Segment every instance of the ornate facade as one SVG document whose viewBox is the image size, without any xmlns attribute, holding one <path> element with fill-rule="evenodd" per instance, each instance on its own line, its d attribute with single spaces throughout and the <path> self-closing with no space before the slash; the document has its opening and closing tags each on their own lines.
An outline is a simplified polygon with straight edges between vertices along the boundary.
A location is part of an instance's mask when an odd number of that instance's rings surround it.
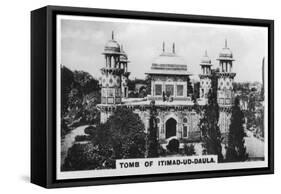
<svg viewBox="0 0 281 194">
<path fill-rule="evenodd" d="M 121 67 L 120 58 L 122 55 L 121 51 L 120 46 L 117 41 L 114 40 L 114 34 L 112 31 L 112 39 L 105 45 L 105 49 L 103 53 L 105 57 L 105 67 L 101 69 L 102 76 L 101 83 L 101 100 L 102 104 L 121 104 L 122 93 L 121 90 L 121 78 L 124 73 L 124 69 L 122 68 Z"/>
<path fill-rule="evenodd" d="M 162 53 L 154 60 L 151 66 L 150 71 L 146 73 L 151 79 L 151 94 L 144 98 L 132 99 L 128 98 L 128 89 L 127 84 L 129 75 L 128 68 L 128 59 L 127 55 L 123 49 L 114 39 L 114 34 L 112 34 L 112 39 L 106 45 L 103 53 L 105 57 L 105 67 L 101 69 L 102 75 L 101 81 L 102 89 L 102 103 L 97 106 L 101 112 L 101 122 L 105 122 L 112 114 L 115 109 L 120 106 L 125 106 L 131 109 L 139 115 L 145 126 L 146 132 L 149 127 L 150 109 L 150 102 L 154 100 L 157 111 L 158 136 L 160 141 L 165 142 L 172 138 L 176 138 L 180 140 L 200 140 L 201 133 L 198 126 L 200 118 L 200 114 L 195 111 L 194 101 L 189 97 L 188 84 L 190 73 L 187 65 L 182 57 L 177 55 L 174 43 L 170 52 L 166 50 L 164 42 L 163 44 Z M 226 44 L 219 56 L 220 70 L 218 74 L 218 101 L 220 108 L 220 113 L 219 124 L 222 132 L 224 133 L 228 130 L 230 118 L 230 110 L 233 100 L 233 95 L 232 84 L 235 73 L 232 73 L 232 63 L 234 60 L 230 51 Z M 211 62 L 206 52 L 200 63 L 202 72 L 199 76 L 200 78 L 200 97 L 197 101 L 200 109 L 206 103 L 207 95 L 211 85 Z"/>
<path fill-rule="evenodd" d="M 208 94 L 209 90 L 211 87 L 211 78 L 210 80 L 211 74 L 211 65 L 212 67 L 211 61 L 208 56 L 207 53 L 207 51 L 205 51 L 205 54 L 203 58 L 202 59 L 200 64 L 202 73 L 199 75 L 200 81 L 200 98 L 208 99 Z"/>
<path fill-rule="evenodd" d="M 120 63 L 121 67 L 123 70 L 123 74 L 121 76 L 121 87 L 122 97 L 124 98 L 128 98 L 128 80 L 130 73 L 129 71 L 128 73 L 128 65 L 129 61 L 127 55 L 123 49 L 123 47 L 121 44 L 121 48 Z"/>
<path fill-rule="evenodd" d="M 236 73 L 232 72 L 233 61 L 234 61 L 233 55 L 231 51 L 228 47 L 227 44 L 227 40 L 225 40 L 225 46 L 219 55 L 219 58 L 217 59 L 219 62 L 218 83 L 218 87 L 217 98 L 220 109 L 219 126 L 222 134 L 226 134 L 228 131 L 230 123 L 231 112 L 231 108 L 233 104 L 234 100 L 233 83 L 234 78 L 236 74 Z"/>
</svg>

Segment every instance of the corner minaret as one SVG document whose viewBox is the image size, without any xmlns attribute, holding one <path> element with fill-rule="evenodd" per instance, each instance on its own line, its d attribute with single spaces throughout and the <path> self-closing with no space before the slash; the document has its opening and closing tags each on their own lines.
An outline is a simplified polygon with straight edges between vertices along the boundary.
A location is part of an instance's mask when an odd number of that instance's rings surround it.
<svg viewBox="0 0 281 194">
<path fill-rule="evenodd" d="M 208 93 L 211 86 L 211 66 L 212 66 L 210 58 L 208 57 L 207 50 L 206 50 L 204 55 L 200 63 L 201 69 L 201 74 L 199 75 L 200 81 L 200 98 L 203 99 L 207 99 L 208 97 Z"/>
<path fill-rule="evenodd" d="M 220 53 L 218 58 L 219 64 L 219 72 L 217 73 L 218 77 L 218 84 L 217 99 L 220 110 L 219 126 L 222 134 L 227 134 L 229 129 L 231 113 L 231 108 L 233 105 L 234 100 L 233 83 L 234 78 L 236 74 L 236 73 L 232 72 L 233 62 L 234 60 L 233 55 L 227 44 L 227 40 L 225 40 L 225 46 Z"/>
<path fill-rule="evenodd" d="M 225 46 L 220 53 L 218 58 L 219 64 L 218 83 L 218 104 L 221 106 L 232 106 L 233 102 L 233 80 L 236 74 L 232 72 L 233 62 L 234 60 L 233 55 L 231 51 L 228 47 L 227 44 L 227 40 L 225 40 Z"/>
<path fill-rule="evenodd" d="M 121 50 L 120 63 L 122 70 L 123 68 L 123 73 L 121 77 L 121 85 L 122 97 L 124 98 L 128 98 L 128 78 L 130 74 L 130 72 L 128 72 L 128 64 L 129 62 L 128 57 L 126 53 L 123 48 L 123 45 L 121 45 Z"/>
<path fill-rule="evenodd" d="M 104 52 L 102 53 L 105 57 L 105 67 L 101 69 L 102 76 L 101 81 L 101 87 L 102 85 L 101 94 L 101 103 L 104 104 L 120 104 L 121 102 L 121 95 L 122 97 L 121 88 L 121 76 L 125 70 L 121 68 L 120 59 L 121 54 L 122 56 L 121 49 L 119 43 L 115 40 L 114 39 L 114 32 L 112 32 L 112 39 L 107 42 L 105 46 Z"/>
</svg>

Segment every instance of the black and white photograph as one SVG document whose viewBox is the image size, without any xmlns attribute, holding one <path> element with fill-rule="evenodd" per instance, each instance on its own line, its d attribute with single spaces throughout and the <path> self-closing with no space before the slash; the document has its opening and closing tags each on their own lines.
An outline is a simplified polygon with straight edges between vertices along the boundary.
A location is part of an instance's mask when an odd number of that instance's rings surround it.
<svg viewBox="0 0 281 194">
<path fill-rule="evenodd" d="M 189 172 L 200 172 L 221 170 L 261 168 L 268 167 L 268 28 L 260 26 L 235 25 L 164 21 L 102 17 L 58 15 L 56 19 L 56 102 L 56 178 L 60 180 L 71 179 L 137 175 Z"/>
</svg>

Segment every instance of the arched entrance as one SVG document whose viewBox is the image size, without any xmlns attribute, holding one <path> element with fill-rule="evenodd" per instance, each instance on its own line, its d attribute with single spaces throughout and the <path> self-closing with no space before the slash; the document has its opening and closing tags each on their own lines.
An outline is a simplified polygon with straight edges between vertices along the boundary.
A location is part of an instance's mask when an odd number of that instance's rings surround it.
<svg viewBox="0 0 281 194">
<path fill-rule="evenodd" d="M 173 118 L 171 118 L 167 120 L 166 123 L 166 139 L 172 137 L 172 136 L 176 136 L 176 131 L 177 121 Z"/>
</svg>

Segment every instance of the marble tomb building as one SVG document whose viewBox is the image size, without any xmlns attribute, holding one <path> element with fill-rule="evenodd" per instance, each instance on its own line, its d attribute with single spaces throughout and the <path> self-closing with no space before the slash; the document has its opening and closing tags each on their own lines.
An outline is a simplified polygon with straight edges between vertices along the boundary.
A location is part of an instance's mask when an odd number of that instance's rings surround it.
<svg viewBox="0 0 281 194">
<path fill-rule="evenodd" d="M 129 60 L 127 55 L 120 44 L 115 40 L 113 32 L 112 37 L 106 44 L 103 53 L 105 62 L 104 66 L 101 70 L 101 104 L 97 105 L 101 113 L 101 122 L 105 122 L 118 106 L 125 106 L 131 109 L 141 117 L 147 131 L 149 126 L 150 110 L 150 102 L 154 99 L 157 112 L 158 136 L 160 141 L 165 142 L 172 138 L 176 138 L 180 140 L 189 140 L 193 141 L 200 140 L 201 133 L 198 126 L 200 118 L 200 114 L 195 111 L 195 103 L 189 95 L 188 87 L 188 83 L 191 73 L 184 59 L 176 53 L 175 43 L 170 51 L 166 50 L 164 42 L 162 46 L 162 52 L 152 63 L 150 69 L 146 74 L 151 78 L 151 94 L 143 98 L 128 98 L 128 81 L 130 73 L 128 69 Z M 219 54 L 218 61 L 219 61 L 218 84 L 218 102 L 220 109 L 219 126 L 222 133 L 227 133 L 230 122 L 230 111 L 233 104 L 234 95 L 232 86 L 235 75 L 232 69 L 234 59 L 231 51 L 225 41 L 225 46 Z M 211 79 L 210 81 L 212 63 L 208 56 L 206 51 L 201 60 L 200 67 L 201 65 L 200 84 L 200 97 L 196 100 L 197 104 L 201 107 L 207 103 L 208 92 L 211 86 Z"/>
</svg>

